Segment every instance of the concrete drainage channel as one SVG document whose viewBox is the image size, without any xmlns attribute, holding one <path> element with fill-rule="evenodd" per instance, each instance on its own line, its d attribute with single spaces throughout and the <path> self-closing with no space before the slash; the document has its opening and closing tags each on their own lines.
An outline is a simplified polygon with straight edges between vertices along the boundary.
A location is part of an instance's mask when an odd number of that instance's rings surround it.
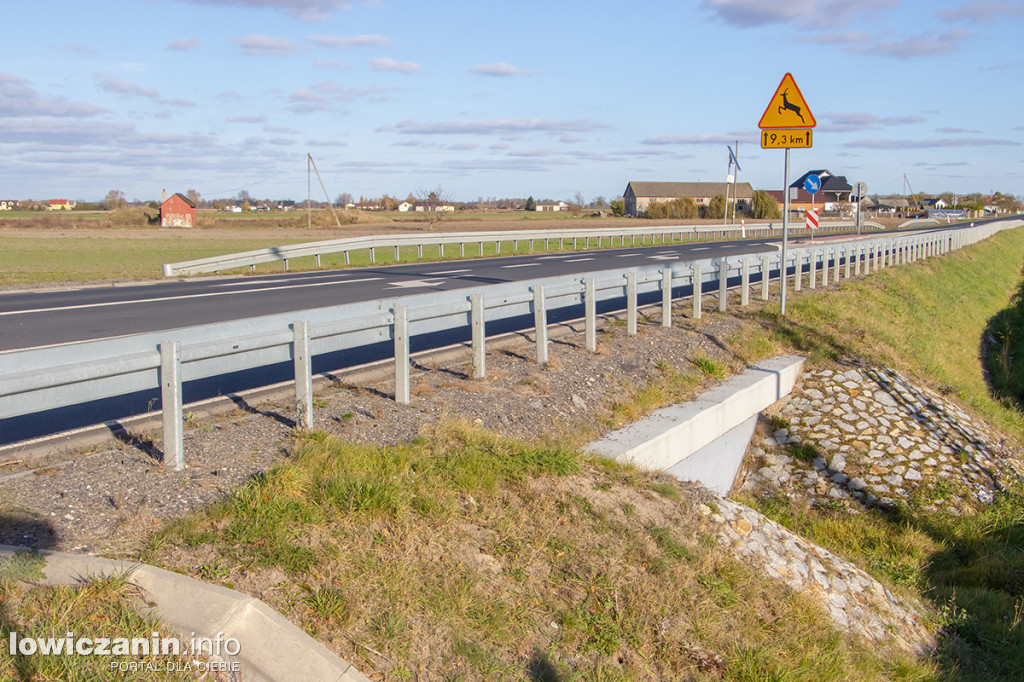
<svg viewBox="0 0 1024 682">
<path fill-rule="evenodd" d="M 230 589 L 205 583 L 180 574 L 143 564 L 56 552 L 40 551 L 45 563 L 43 584 L 74 584 L 89 578 L 130 573 L 131 581 L 144 591 L 155 615 L 183 636 L 191 632 L 191 638 L 232 638 L 237 641 L 237 654 L 218 657 L 225 663 L 237 663 L 238 679 L 265 682 L 288 680 L 347 682 L 370 682 L 368 678 L 261 601 Z M 0 564 L 10 560 L 23 548 L 0 545 Z"/>
<path fill-rule="evenodd" d="M 729 494 L 755 428 L 759 413 L 791 392 L 802 371 L 804 358 L 797 356 L 781 356 L 762 362 L 688 403 L 664 408 L 639 421 L 611 433 L 586 448 L 589 453 L 633 464 L 643 469 L 665 471 L 682 480 L 696 481 L 722 496 Z"/>
</svg>

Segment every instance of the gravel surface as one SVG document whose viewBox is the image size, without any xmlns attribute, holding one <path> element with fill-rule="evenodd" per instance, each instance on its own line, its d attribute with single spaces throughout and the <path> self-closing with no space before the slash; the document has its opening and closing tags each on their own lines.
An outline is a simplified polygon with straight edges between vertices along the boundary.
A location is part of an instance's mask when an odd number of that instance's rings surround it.
<svg viewBox="0 0 1024 682">
<path fill-rule="evenodd" d="M 681 370 L 697 372 L 689 360 L 698 356 L 710 357 L 738 370 L 744 365 L 724 350 L 726 340 L 740 328 L 737 319 L 711 311 L 714 298 L 710 297 L 702 320 L 681 317 L 689 307 L 679 304 L 675 328 L 663 329 L 657 314 L 641 323 L 638 337 L 628 338 L 623 324 L 609 321 L 600 334 L 597 354 L 585 351 L 582 324 L 559 336 L 553 329 L 549 364 L 537 364 L 531 335 L 522 336 L 503 349 L 488 352 L 486 380 L 472 380 L 469 358 L 436 366 L 414 366 L 411 406 L 397 405 L 391 398 L 393 387 L 390 381 L 356 387 L 334 384 L 317 390 L 314 427 L 359 442 L 387 445 L 415 439 L 423 425 L 445 417 L 462 417 L 498 432 L 519 436 L 584 433 L 595 437 L 608 429 L 609 406 L 660 373 L 656 366 L 662 360 Z M 293 426 L 289 404 L 264 404 L 220 418 L 188 424 L 185 437 L 186 468 L 178 473 L 161 465 L 158 447 L 146 433 L 97 453 L 72 455 L 65 461 L 34 471 L 11 472 L 0 479 L 0 543 L 130 558 L 161 523 L 214 502 L 286 457 Z"/>
</svg>

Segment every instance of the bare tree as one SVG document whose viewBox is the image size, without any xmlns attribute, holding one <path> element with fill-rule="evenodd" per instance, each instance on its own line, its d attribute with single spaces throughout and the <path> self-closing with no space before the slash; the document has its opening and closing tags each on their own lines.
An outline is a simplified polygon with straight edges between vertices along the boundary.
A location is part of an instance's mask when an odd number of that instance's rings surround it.
<svg viewBox="0 0 1024 682">
<path fill-rule="evenodd" d="M 431 190 L 419 189 L 416 194 L 417 202 L 423 204 L 425 217 L 428 224 L 428 229 L 433 229 L 436 223 L 440 222 L 445 212 L 449 210 L 450 195 L 440 183 L 435 189 Z"/>
<path fill-rule="evenodd" d="M 112 189 L 107 194 L 103 202 L 103 205 L 106 210 L 114 210 L 120 208 L 124 208 L 127 204 L 125 192 L 116 189 Z"/>
</svg>

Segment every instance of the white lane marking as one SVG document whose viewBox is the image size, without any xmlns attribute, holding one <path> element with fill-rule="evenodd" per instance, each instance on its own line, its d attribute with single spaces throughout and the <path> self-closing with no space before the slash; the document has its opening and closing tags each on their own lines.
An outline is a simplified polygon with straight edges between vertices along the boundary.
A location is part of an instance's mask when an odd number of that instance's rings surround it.
<svg viewBox="0 0 1024 682">
<path fill-rule="evenodd" d="M 344 277 L 346 275 L 340 275 L 336 273 L 313 276 L 295 277 L 288 277 L 273 279 L 265 279 L 219 283 L 214 284 L 211 286 L 220 287 L 226 287 L 249 286 L 256 284 L 272 284 L 288 282 L 308 281 L 318 279 L 323 279 Z"/>
<path fill-rule="evenodd" d="M 615 256 L 621 258 L 628 257 L 632 257 L 644 255 L 641 253 L 627 253 L 625 254 L 618 254 Z"/>
<path fill-rule="evenodd" d="M 427 272 L 422 274 L 430 276 L 443 275 L 447 275 L 464 273 L 473 271 L 470 269 L 457 269 L 459 270 L 454 270 L 434 272 Z"/>
<path fill-rule="evenodd" d="M 710 250 L 713 247 L 694 247 L 689 250 L 696 251 Z"/>
<path fill-rule="evenodd" d="M 580 262 L 591 261 L 595 260 L 595 258 L 589 257 L 587 258 L 579 258 L 567 260 L 566 259 L 565 263 L 571 263 Z"/>
<path fill-rule="evenodd" d="M 327 286 L 381 280 L 381 277 L 366 278 L 325 282 L 296 286 L 281 286 L 235 291 L 224 291 L 196 294 L 116 301 L 23 310 L 0 312 L 0 317 L 37 313 L 96 308 L 169 301 L 236 295 L 290 289 Z"/>
<path fill-rule="evenodd" d="M 647 257 L 648 259 L 657 260 L 677 260 L 679 256 L 671 255 L 655 255 Z"/>
<path fill-rule="evenodd" d="M 412 288 L 438 286 L 445 280 L 439 279 L 435 280 L 421 279 L 411 280 L 389 283 L 386 288 Z"/>
<path fill-rule="evenodd" d="M 562 259 L 571 257 L 572 254 L 560 254 L 558 255 L 552 255 L 542 256 L 538 257 L 538 260 L 555 259 Z"/>
<path fill-rule="evenodd" d="M 516 268 L 536 266 L 540 263 L 523 263 L 521 264 L 513 264 L 501 266 L 501 267 L 506 269 L 509 268 Z"/>
</svg>

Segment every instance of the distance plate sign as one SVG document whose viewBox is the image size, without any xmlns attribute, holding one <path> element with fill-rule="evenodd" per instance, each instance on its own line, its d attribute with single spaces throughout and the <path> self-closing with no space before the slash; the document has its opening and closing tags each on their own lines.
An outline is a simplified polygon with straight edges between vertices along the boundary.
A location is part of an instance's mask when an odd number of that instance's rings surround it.
<svg viewBox="0 0 1024 682">
<path fill-rule="evenodd" d="M 773 148 L 808 148 L 812 147 L 812 129 L 798 129 L 766 130 L 761 130 L 761 147 L 766 149 Z"/>
</svg>

